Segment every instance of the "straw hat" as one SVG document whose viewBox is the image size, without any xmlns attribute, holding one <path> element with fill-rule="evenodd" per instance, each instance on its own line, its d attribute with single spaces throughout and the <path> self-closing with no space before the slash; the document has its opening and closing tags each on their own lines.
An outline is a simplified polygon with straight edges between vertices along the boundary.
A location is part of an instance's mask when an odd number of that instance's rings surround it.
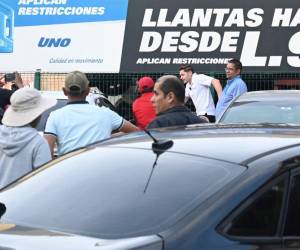
<svg viewBox="0 0 300 250">
<path fill-rule="evenodd" d="M 53 98 L 41 96 L 40 92 L 34 89 L 30 88 L 21 88 L 13 93 L 10 99 L 11 104 L 5 112 L 2 121 L 3 125 L 14 127 L 19 127 L 24 126 L 29 124 L 42 114 L 46 110 L 53 106 L 57 103 L 57 100 Z"/>
</svg>

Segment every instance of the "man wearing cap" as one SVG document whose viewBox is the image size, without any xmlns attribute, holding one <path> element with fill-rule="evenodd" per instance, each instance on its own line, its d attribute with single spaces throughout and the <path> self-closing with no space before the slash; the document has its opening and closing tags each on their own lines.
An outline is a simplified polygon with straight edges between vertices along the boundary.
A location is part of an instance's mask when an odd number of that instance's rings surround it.
<svg viewBox="0 0 300 250">
<path fill-rule="evenodd" d="M 141 96 L 139 97 L 134 101 L 132 106 L 133 114 L 136 124 L 140 129 L 144 129 L 155 117 L 155 110 L 152 104 L 151 99 L 153 95 L 153 92 L 154 82 L 152 78 L 147 76 L 143 76 L 145 77 L 140 78 L 138 82 L 138 91 Z"/>
<path fill-rule="evenodd" d="M 73 150 L 87 145 L 103 139 L 109 138 L 113 130 L 118 130 L 125 133 L 130 132 L 137 131 L 138 128 L 124 119 L 116 113 L 105 107 L 100 107 L 88 104 L 86 97 L 89 93 L 89 82 L 85 74 L 79 71 L 70 72 L 66 77 L 63 89 L 64 94 L 68 97 L 68 104 L 62 108 L 51 112 L 47 121 L 44 134 L 49 144 L 52 154 L 56 142 L 59 156 Z"/>
<path fill-rule="evenodd" d="M 43 97 L 40 94 L 37 90 L 29 88 L 21 88 L 13 93 L 10 100 L 11 104 L 4 114 L 2 121 L 3 125 L 0 126 L 0 188 L 1 188 L 36 168 L 51 160 L 51 153 L 47 142 L 38 132 L 35 128 L 38 122 L 40 117 L 43 112 L 56 104 L 56 99 Z"/>
</svg>

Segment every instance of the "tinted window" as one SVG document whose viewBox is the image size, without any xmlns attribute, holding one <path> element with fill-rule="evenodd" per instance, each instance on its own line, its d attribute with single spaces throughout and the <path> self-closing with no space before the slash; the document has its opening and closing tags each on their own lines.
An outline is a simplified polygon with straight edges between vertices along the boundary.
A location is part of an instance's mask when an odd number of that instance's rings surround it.
<svg viewBox="0 0 300 250">
<path fill-rule="evenodd" d="M 288 236 L 300 236 L 300 173 L 292 178 L 291 185 L 291 191 L 288 204 L 288 211 L 285 230 L 285 235 Z"/>
<path fill-rule="evenodd" d="M 7 222 L 46 228 L 69 232 L 78 233 L 105 238 L 117 238 L 157 233 L 158 231 L 166 229 L 177 221 L 194 207 L 204 201 L 245 170 L 244 167 L 207 159 L 180 154 L 166 152 L 160 156 L 146 192 L 144 190 L 152 169 L 152 165 L 156 156 L 149 150 L 143 150 L 107 147 L 105 148 L 96 148 L 60 162 L 13 187 L 0 194 L 0 201 L 6 204 L 7 210 L 2 219 Z"/>
<path fill-rule="evenodd" d="M 232 105 L 224 114 L 220 122 L 229 123 L 261 123 L 265 122 L 274 123 L 291 123 L 300 124 L 300 103 L 284 101 L 285 102 L 237 102 Z"/>
<path fill-rule="evenodd" d="M 274 236 L 276 233 L 283 199 L 285 183 L 283 180 L 279 183 L 274 185 L 258 197 L 254 197 L 254 201 L 252 201 L 253 197 L 246 201 L 246 204 L 251 203 L 250 205 L 243 209 L 238 214 L 232 221 L 226 233 L 233 236 L 246 236 L 250 237 L 265 236 Z"/>
</svg>

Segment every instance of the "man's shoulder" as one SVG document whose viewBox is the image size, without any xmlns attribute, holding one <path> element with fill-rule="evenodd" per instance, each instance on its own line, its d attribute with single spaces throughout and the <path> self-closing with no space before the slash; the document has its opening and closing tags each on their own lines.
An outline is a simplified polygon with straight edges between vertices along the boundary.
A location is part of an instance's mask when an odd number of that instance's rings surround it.
<svg viewBox="0 0 300 250">
<path fill-rule="evenodd" d="M 163 127 L 166 126 L 167 120 L 166 116 L 164 115 L 160 115 L 158 116 L 153 120 L 151 121 L 147 127 L 148 129 L 157 128 Z"/>
<path fill-rule="evenodd" d="M 65 113 L 67 109 L 67 105 L 64 106 L 53 111 L 50 112 L 52 113 L 49 113 L 53 116 L 54 115 L 59 115 Z"/>
<path fill-rule="evenodd" d="M 133 106 L 144 105 L 142 104 L 147 103 L 151 102 L 151 99 L 153 95 L 152 91 L 151 93 L 146 93 L 142 95 L 135 99 L 133 103 L 132 104 Z"/>
<path fill-rule="evenodd" d="M 198 79 L 196 78 L 200 79 L 198 78 L 203 78 L 208 79 L 206 78 L 212 79 L 214 78 L 210 76 L 205 74 L 201 74 L 193 73 L 192 78 Z"/>
<path fill-rule="evenodd" d="M 5 98 L 8 97 L 8 98 L 15 92 L 13 90 L 3 89 L 5 88 L 0 88 L 0 92 L 1 98 Z"/>
<path fill-rule="evenodd" d="M 136 105 L 141 102 L 141 100 L 142 96 L 137 97 L 133 102 L 132 105 Z"/>
<path fill-rule="evenodd" d="M 0 93 L 12 93 L 15 91 L 7 89 L 1 87 L 0 89 Z"/>
<path fill-rule="evenodd" d="M 192 77 L 192 81 L 193 83 L 197 83 L 207 85 L 211 84 L 211 82 L 214 78 L 210 76 L 203 74 L 201 74 L 193 73 Z"/>
<path fill-rule="evenodd" d="M 241 85 L 246 84 L 244 80 L 240 77 L 235 77 L 233 81 L 234 84 L 237 85 Z"/>
</svg>

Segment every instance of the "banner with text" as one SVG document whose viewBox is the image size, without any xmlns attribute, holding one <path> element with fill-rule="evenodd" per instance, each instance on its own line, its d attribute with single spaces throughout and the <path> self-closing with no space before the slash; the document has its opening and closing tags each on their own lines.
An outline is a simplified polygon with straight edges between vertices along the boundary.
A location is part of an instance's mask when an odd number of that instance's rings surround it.
<svg viewBox="0 0 300 250">
<path fill-rule="evenodd" d="M 128 0 L 11 0 L 0 0 L 0 71 L 12 71 L 16 70 L 25 71 L 31 71 L 36 69 L 40 69 L 51 72 L 66 72 L 77 69 L 87 72 L 119 72 L 128 4 Z"/>
<path fill-rule="evenodd" d="M 121 72 L 166 72 L 177 71 L 181 64 L 192 64 L 197 71 L 222 71 L 226 62 L 231 58 L 237 58 L 241 60 L 246 71 L 300 71 L 300 17 L 299 0 L 254 0 L 246 2 L 241 0 L 222 1 L 216 0 L 191 0 L 187 1 L 177 0 L 151 0 L 129 0 L 128 12 L 125 33 L 121 66 Z"/>
</svg>

